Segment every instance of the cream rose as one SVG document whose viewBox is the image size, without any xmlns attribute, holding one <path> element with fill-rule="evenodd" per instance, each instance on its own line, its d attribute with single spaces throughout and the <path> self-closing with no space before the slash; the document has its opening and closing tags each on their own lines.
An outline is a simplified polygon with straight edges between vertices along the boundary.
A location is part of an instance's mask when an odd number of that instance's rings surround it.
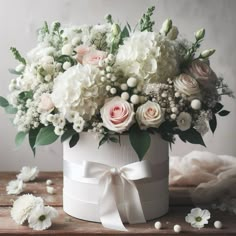
<svg viewBox="0 0 236 236">
<path fill-rule="evenodd" d="M 44 112 L 47 112 L 53 110 L 54 106 L 54 105 L 51 98 L 50 94 L 46 93 L 43 93 L 40 98 L 39 109 Z"/>
<path fill-rule="evenodd" d="M 200 98 L 200 90 L 198 82 L 193 78 L 189 75 L 185 74 L 180 74 L 179 76 L 175 78 L 174 83 L 174 87 L 180 92 L 192 98 Z"/>
<path fill-rule="evenodd" d="M 159 104 L 154 102 L 148 101 L 147 102 L 139 107 L 138 108 L 136 112 L 136 118 L 141 129 L 146 129 L 149 127 L 151 127 L 158 128 L 160 125 L 164 120 L 164 113 L 161 108 Z"/>
<path fill-rule="evenodd" d="M 133 109 L 133 105 L 129 103 L 118 96 L 113 98 L 106 101 L 104 105 L 101 109 L 100 111 L 104 126 L 110 130 L 116 132 L 121 133 L 129 129 L 130 127 L 134 122 L 134 116 L 135 114 Z"/>
<path fill-rule="evenodd" d="M 188 69 L 188 71 L 202 86 L 207 87 L 211 87 L 215 86 L 217 79 L 217 77 L 213 70 L 210 68 L 208 64 L 199 60 L 196 60 L 191 63 Z"/>
<path fill-rule="evenodd" d="M 87 64 L 94 65 L 98 65 L 99 61 L 105 59 L 107 55 L 107 53 L 103 51 L 98 50 L 94 50 L 92 51 L 91 51 L 87 53 L 83 56 L 82 63 L 83 65 Z"/>
<path fill-rule="evenodd" d="M 80 63 L 82 64 L 83 58 L 86 54 L 90 52 L 91 48 L 85 45 L 79 45 L 75 50 L 77 54 L 76 56 L 76 60 Z"/>
</svg>

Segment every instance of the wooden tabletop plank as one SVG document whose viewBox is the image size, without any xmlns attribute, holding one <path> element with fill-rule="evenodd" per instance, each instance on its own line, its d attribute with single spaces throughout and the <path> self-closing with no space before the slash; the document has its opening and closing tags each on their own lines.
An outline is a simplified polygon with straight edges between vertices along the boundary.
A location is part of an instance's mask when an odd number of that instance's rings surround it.
<svg viewBox="0 0 236 236">
<path fill-rule="evenodd" d="M 0 207 L 0 235 L 18 235 L 16 236 L 23 235 L 66 235 L 64 236 L 73 235 L 116 235 L 130 235 L 135 234 L 140 236 L 143 235 L 177 235 L 173 230 L 173 226 L 176 224 L 180 224 L 182 227 L 182 233 L 178 235 L 186 235 L 184 236 L 193 235 L 216 235 L 220 236 L 227 235 L 236 235 L 235 222 L 235 218 L 227 214 L 223 214 L 218 211 L 212 211 L 213 218 L 205 228 L 199 230 L 193 228 L 188 224 L 184 220 L 185 215 L 189 212 L 190 208 L 188 207 L 171 207 L 168 214 L 158 219 L 163 224 L 163 228 L 159 231 L 154 228 L 154 224 L 155 220 L 144 224 L 131 225 L 127 225 L 128 232 L 115 231 L 103 228 L 101 224 L 76 219 L 66 214 L 61 207 L 56 207 L 59 213 L 59 217 L 55 219 L 53 225 L 50 229 L 43 231 L 34 231 L 30 229 L 26 226 L 20 226 L 16 225 L 14 221 L 10 217 L 10 207 Z M 221 220 L 224 224 L 224 229 L 215 229 L 213 225 L 214 220 Z"/>
</svg>

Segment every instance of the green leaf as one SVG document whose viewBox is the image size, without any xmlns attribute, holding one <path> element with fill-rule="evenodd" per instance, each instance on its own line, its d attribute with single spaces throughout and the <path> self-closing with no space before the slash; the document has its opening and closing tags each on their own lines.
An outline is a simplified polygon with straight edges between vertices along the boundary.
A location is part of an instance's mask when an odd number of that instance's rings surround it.
<svg viewBox="0 0 236 236">
<path fill-rule="evenodd" d="M 70 140 L 69 143 L 70 148 L 74 147 L 78 142 L 80 138 L 80 137 L 79 133 L 77 133 L 73 135 Z"/>
<path fill-rule="evenodd" d="M 110 141 L 115 143 L 119 143 L 119 139 L 115 137 L 109 137 L 109 139 Z"/>
<path fill-rule="evenodd" d="M 217 125 L 217 121 L 216 116 L 213 112 L 212 116 L 213 115 L 211 120 L 209 121 L 209 125 L 212 132 L 213 134 L 215 132 Z"/>
<path fill-rule="evenodd" d="M 223 110 L 218 113 L 220 116 L 227 116 L 230 112 L 231 111 Z"/>
<path fill-rule="evenodd" d="M 24 141 L 27 134 L 27 132 L 18 132 L 15 138 L 15 142 L 17 147 L 19 147 Z"/>
<path fill-rule="evenodd" d="M 57 140 L 59 136 L 55 134 L 54 130 L 54 126 L 50 125 L 51 126 L 47 126 L 41 129 L 40 130 L 36 138 L 36 141 L 34 147 L 46 145 L 52 144 L 53 143 Z"/>
<path fill-rule="evenodd" d="M 0 105 L 1 107 L 5 107 L 9 106 L 9 103 L 4 97 L 0 96 Z"/>
<path fill-rule="evenodd" d="M 133 125 L 130 130 L 129 135 L 130 142 L 133 148 L 137 154 L 139 158 L 140 162 L 142 160 L 149 148 L 151 143 L 151 138 L 149 133 L 147 132 L 149 131 L 141 130 L 140 129 L 138 125 Z"/>
<path fill-rule="evenodd" d="M 56 57 L 56 61 L 62 63 L 63 64 L 65 62 L 70 62 L 70 63 L 72 66 L 76 64 L 77 62 L 71 57 L 67 55 L 63 55 L 59 56 L 57 59 Z"/>
<path fill-rule="evenodd" d="M 194 129 L 195 128 L 190 128 L 190 129 L 179 134 L 179 137 L 184 140 L 188 141 L 190 143 L 194 144 L 198 144 L 202 145 L 206 147 L 206 146 L 202 138 L 201 134 Z"/>
<path fill-rule="evenodd" d="M 215 113 L 219 112 L 223 107 L 224 106 L 220 103 L 216 103 L 215 107 L 212 109 L 212 112 Z"/>
<path fill-rule="evenodd" d="M 21 55 L 17 49 L 13 47 L 10 48 L 10 49 L 12 52 L 16 60 L 17 60 L 23 64 L 26 65 L 26 61 Z"/>
<path fill-rule="evenodd" d="M 24 91 L 20 93 L 19 92 L 18 99 L 20 101 L 26 102 L 28 99 L 32 99 L 33 97 L 33 91 Z"/>
<path fill-rule="evenodd" d="M 22 75 L 22 72 L 19 72 L 14 69 L 11 68 L 7 70 L 12 74 L 18 75 Z"/>
<path fill-rule="evenodd" d="M 37 136 L 41 128 L 42 127 L 39 127 L 35 129 L 31 129 L 29 132 L 29 143 L 35 157 L 36 148 L 35 150 L 35 144 Z"/>
<path fill-rule="evenodd" d="M 103 136 L 103 137 L 99 142 L 98 148 L 100 148 L 100 146 L 101 146 L 106 142 L 108 141 L 108 136 Z"/>
<path fill-rule="evenodd" d="M 75 134 L 78 133 L 73 129 L 68 129 L 70 130 L 66 130 L 61 137 L 61 142 L 63 142 L 71 137 Z"/>
<path fill-rule="evenodd" d="M 7 105 L 9 106 L 5 107 L 5 112 L 9 114 L 16 114 L 17 112 L 17 108 L 16 108 L 11 105 Z"/>
</svg>

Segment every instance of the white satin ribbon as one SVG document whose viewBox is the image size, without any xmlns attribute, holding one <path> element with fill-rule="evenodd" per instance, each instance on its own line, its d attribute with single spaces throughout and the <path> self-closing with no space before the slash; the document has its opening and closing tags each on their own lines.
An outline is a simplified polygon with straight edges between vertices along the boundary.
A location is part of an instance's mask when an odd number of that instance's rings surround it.
<svg viewBox="0 0 236 236">
<path fill-rule="evenodd" d="M 99 184 L 102 190 L 99 201 L 99 213 L 101 222 L 104 227 L 117 230 L 127 231 L 121 219 L 118 209 L 115 192 L 114 185 L 115 178 L 119 178 L 122 184 L 123 188 L 123 197 L 125 204 L 125 211 L 127 219 L 130 224 L 140 223 L 144 223 L 146 222 L 143 211 L 138 191 L 134 182 L 132 181 L 151 177 L 151 168 L 149 163 L 146 159 L 144 161 L 132 163 L 119 168 L 117 168 L 106 165 L 100 163 L 84 161 L 82 171 L 83 169 L 83 177 L 88 178 L 96 178 L 99 180 Z"/>
</svg>

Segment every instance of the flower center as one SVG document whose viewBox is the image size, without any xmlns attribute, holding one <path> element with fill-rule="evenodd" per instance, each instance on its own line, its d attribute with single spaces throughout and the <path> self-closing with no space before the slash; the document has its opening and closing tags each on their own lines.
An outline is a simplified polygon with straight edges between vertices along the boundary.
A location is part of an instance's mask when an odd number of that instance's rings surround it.
<svg viewBox="0 0 236 236">
<path fill-rule="evenodd" d="M 41 221 L 43 221 L 47 218 L 46 217 L 45 215 L 41 215 L 38 219 Z"/>
<path fill-rule="evenodd" d="M 201 222 L 202 221 L 202 217 L 198 216 L 199 217 L 195 217 L 196 222 Z"/>
</svg>

